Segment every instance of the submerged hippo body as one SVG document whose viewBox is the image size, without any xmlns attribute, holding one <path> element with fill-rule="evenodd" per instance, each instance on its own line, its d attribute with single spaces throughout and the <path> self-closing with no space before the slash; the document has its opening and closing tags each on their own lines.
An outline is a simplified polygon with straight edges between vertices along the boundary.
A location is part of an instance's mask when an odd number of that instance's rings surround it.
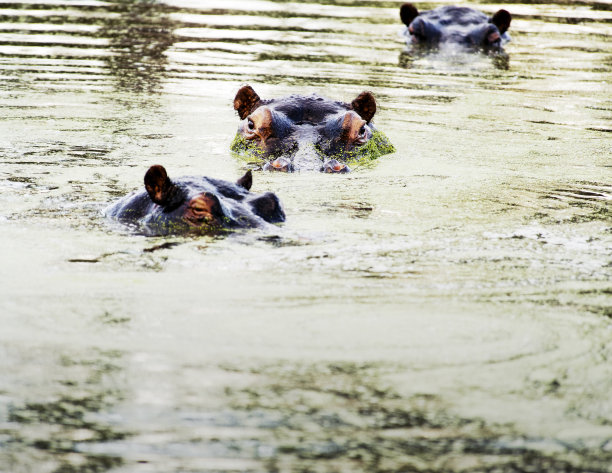
<svg viewBox="0 0 612 473">
<path fill-rule="evenodd" d="M 511 22 L 511 14 L 504 9 L 497 11 L 492 18 L 477 10 L 468 7 L 444 6 L 428 11 L 419 12 L 415 6 L 410 3 L 404 3 L 400 9 L 400 16 L 402 21 L 407 27 L 405 33 L 408 45 L 434 48 L 443 45 L 457 45 L 468 49 L 489 52 L 501 52 L 503 44 L 509 41 L 509 36 L 507 32 Z"/>
<path fill-rule="evenodd" d="M 313 94 L 309 96 L 296 95 L 275 99 L 263 100 L 248 84 L 239 90 L 234 100 L 234 108 L 238 113 L 241 120 L 232 150 L 240 154 L 245 154 L 266 170 L 292 171 L 313 170 L 328 172 L 346 172 L 350 170 L 347 163 L 369 160 L 393 151 L 393 147 L 382 133 L 378 132 L 371 121 L 376 111 L 376 102 L 371 92 L 363 92 L 350 103 L 335 101 Z"/>
<path fill-rule="evenodd" d="M 260 227 L 270 223 L 276 223 L 285 221 L 285 215 L 279 200 L 273 193 L 256 194 L 249 192 L 252 182 L 250 170 L 235 183 L 202 176 L 192 176 L 182 177 L 171 180 L 163 166 L 155 165 L 150 168 L 144 176 L 145 189 L 131 193 L 110 206 L 105 211 L 106 215 L 128 224 L 136 225 L 147 234 L 157 235 L 191 231 L 204 233 L 217 231 L 224 228 Z"/>
</svg>

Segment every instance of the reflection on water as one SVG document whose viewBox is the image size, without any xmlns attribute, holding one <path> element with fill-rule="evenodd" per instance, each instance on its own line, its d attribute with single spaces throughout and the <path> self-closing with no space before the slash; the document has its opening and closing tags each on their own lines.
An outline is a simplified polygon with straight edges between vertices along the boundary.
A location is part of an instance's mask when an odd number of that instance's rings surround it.
<svg viewBox="0 0 612 473">
<path fill-rule="evenodd" d="M 483 420 L 456 417 L 447 411 L 442 400 L 435 395 L 425 394 L 403 397 L 378 376 L 383 367 L 369 364 L 336 363 L 327 365 L 267 366 L 256 369 L 258 382 L 243 390 L 227 390 L 230 405 L 239 411 L 256 412 L 264 418 L 269 415 L 274 421 L 274 434 L 266 450 L 269 456 L 265 461 L 267 471 L 359 471 L 376 472 L 399 471 L 476 471 L 571 471 L 576 471 L 570 459 L 574 453 L 561 442 L 513 434 L 502 427 L 487 425 Z M 612 458 L 609 452 L 584 464 L 596 470 L 605 471 Z M 559 387 L 559 382 L 552 379 L 546 389 L 554 393 Z"/>
<path fill-rule="evenodd" d="M 53 357 L 54 371 L 48 374 L 50 382 L 27 393 L 25 398 L 7 398 L 8 403 L 2 431 L 4 439 L 2 443 L 3 455 L 2 469 L 6 471 L 106 471 L 123 463 L 120 457 L 109 455 L 99 455 L 79 452 L 81 445 L 115 441 L 125 438 L 125 434 L 99 415 L 122 398 L 119 388 L 108 383 L 118 371 L 121 354 L 114 352 L 106 352 L 83 359 L 73 359 L 74 353 Z M 19 363 L 20 376 L 27 379 L 40 367 L 41 360 L 37 356 L 48 356 L 39 352 L 29 356 L 24 356 L 9 349 L 4 353 L 11 361 Z M 12 369 L 3 362 L 4 373 L 13 375 Z"/>
<path fill-rule="evenodd" d="M 166 13 L 163 5 L 148 1 L 138 1 L 124 0 L 111 7 L 117 14 L 104 19 L 97 32 L 97 36 L 109 39 L 109 47 L 112 54 L 105 57 L 108 70 L 116 79 L 118 88 L 122 90 L 141 92 L 159 92 L 162 80 L 166 73 L 167 65 L 166 51 L 177 39 L 173 34 L 174 25 Z"/>
<path fill-rule="evenodd" d="M 176 40 L 172 32 L 175 26 L 168 16 L 167 7 L 156 2 L 122 0 L 102 3 L 90 2 L 51 5 L 32 3 L 0 4 L 3 36 L 2 49 L 5 63 L 17 63 L 19 68 L 5 67 L 4 74 L 10 73 L 16 83 L 23 86 L 23 81 L 41 74 L 53 82 L 68 81 L 72 78 L 84 80 L 93 86 L 104 83 L 104 76 L 110 74 L 119 90 L 155 92 L 159 91 L 160 81 L 166 72 L 167 61 L 165 53 Z"/>
<path fill-rule="evenodd" d="M 0 2 L 0 244 L 3 269 L 0 284 L 0 472 L 280 471 L 581 471 L 612 472 L 612 330 L 612 269 L 610 46 L 612 17 L 606 3 L 510 4 L 513 39 L 499 65 L 484 55 L 451 54 L 405 55 L 397 3 L 384 1 L 59 1 Z M 219 237 L 146 238 L 117 228 L 101 216 L 102 208 L 134 188 L 148 166 L 161 163 L 177 175 L 200 174 L 235 180 L 244 165 L 228 152 L 237 125 L 231 98 L 247 82 L 268 97 L 313 92 L 347 101 L 363 90 L 372 90 L 380 106 L 375 121 L 399 150 L 345 176 L 254 173 L 254 191 L 273 190 L 284 203 L 288 222 L 274 231 L 254 231 Z M 474 6 L 490 14 L 500 7 L 485 2 Z"/>
<path fill-rule="evenodd" d="M 398 63 L 399 67 L 409 69 L 414 67 L 423 68 L 427 68 L 429 64 L 439 63 L 443 67 L 454 67 L 463 71 L 476 68 L 487 68 L 488 64 L 483 63 L 483 57 L 479 57 L 473 53 L 462 49 L 450 49 L 432 51 L 427 49 L 421 50 L 404 50 L 400 53 Z M 508 70 L 510 66 L 510 56 L 504 52 L 487 56 L 489 61 L 495 68 L 503 70 Z"/>
</svg>

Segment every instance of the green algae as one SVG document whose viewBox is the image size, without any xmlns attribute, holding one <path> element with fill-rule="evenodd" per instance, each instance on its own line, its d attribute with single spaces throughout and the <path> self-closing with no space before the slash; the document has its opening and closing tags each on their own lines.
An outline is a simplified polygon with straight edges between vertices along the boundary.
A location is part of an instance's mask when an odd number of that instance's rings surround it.
<svg viewBox="0 0 612 473">
<path fill-rule="evenodd" d="M 371 138 L 363 145 L 349 151 L 343 151 L 333 154 L 326 153 L 319 147 L 317 147 L 317 152 L 323 160 L 332 159 L 345 163 L 350 167 L 367 165 L 372 163 L 381 156 L 387 154 L 395 152 L 396 148 L 391 143 L 385 134 L 375 129 Z"/>
<path fill-rule="evenodd" d="M 392 153 L 396 151 L 395 147 L 391 143 L 385 134 L 376 130 L 368 142 L 352 151 L 343 153 L 341 157 L 336 159 L 344 161 L 349 165 L 364 164 L 371 162 L 383 155 Z"/>
<path fill-rule="evenodd" d="M 320 144 L 312 145 L 314 154 L 324 162 L 329 159 L 335 159 L 350 165 L 361 165 L 369 163 L 377 159 L 383 155 L 392 153 L 397 150 L 391 143 L 385 134 L 375 129 L 372 136 L 368 142 L 359 147 L 349 151 L 344 151 L 334 154 L 329 154 L 324 152 Z M 230 145 L 230 149 L 236 157 L 250 164 L 263 165 L 269 159 L 254 141 L 247 140 L 238 132 Z"/>
<path fill-rule="evenodd" d="M 187 222 L 182 220 L 178 221 L 169 221 L 158 216 L 154 221 L 148 221 L 140 222 L 140 229 L 145 233 L 159 235 L 170 235 L 184 233 L 186 233 L 194 229 Z"/>
<path fill-rule="evenodd" d="M 247 140 L 238 132 L 230 145 L 230 149 L 234 156 L 250 164 L 264 165 L 266 161 L 265 154 L 257 145 L 254 141 Z"/>
<path fill-rule="evenodd" d="M 160 214 L 154 217 L 149 216 L 142 219 L 137 220 L 126 218 L 120 218 L 119 221 L 127 225 L 137 233 L 143 234 L 147 236 L 163 236 L 187 234 L 192 235 L 216 235 L 231 231 L 230 227 L 234 223 L 228 218 L 224 216 L 221 222 L 213 222 L 203 221 L 197 225 L 193 225 L 183 218 L 177 219 L 169 219 Z"/>
<path fill-rule="evenodd" d="M 223 217 L 222 222 L 202 222 L 198 225 L 194 225 L 183 219 L 177 220 L 170 220 L 164 219 L 161 215 L 153 221 L 140 221 L 140 230 L 147 234 L 159 236 L 164 235 L 192 234 L 203 235 L 215 235 L 230 231 L 227 227 L 232 223 L 227 217 Z"/>
</svg>

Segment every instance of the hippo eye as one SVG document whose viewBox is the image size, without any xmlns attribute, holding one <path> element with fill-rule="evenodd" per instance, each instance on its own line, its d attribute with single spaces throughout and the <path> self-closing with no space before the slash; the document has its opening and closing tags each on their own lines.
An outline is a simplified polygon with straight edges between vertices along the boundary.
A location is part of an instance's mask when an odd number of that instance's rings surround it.
<svg viewBox="0 0 612 473">
<path fill-rule="evenodd" d="M 254 131 L 255 127 L 254 122 L 250 119 L 248 119 L 247 127 L 249 131 Z"/>
<path fill-rule="evenodd" d="M 205 216 L 209 213 L 209 209 L 206 207 L 202 205 L 197 204 L 195 205 L 191 205 L 190 209 L 197 217 Z"/>
<path fill-rule="evenodd" d="M 366 132 L 366 128 L 364 124 L 360 129 L 359 132 L 359 136 L 361 137 L 365 136 Z"/>
</svg>

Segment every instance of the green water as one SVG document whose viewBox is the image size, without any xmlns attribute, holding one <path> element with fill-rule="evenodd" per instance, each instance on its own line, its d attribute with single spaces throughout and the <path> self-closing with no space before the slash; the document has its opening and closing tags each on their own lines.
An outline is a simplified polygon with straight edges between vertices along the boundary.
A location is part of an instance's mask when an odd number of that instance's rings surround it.
<svg viewBox="0 0 612 473">
<path fill-rule="evenodd" d="M 612 218 L 611 63 L 612 13 L 607 2 L 515 3 L 502 5 L 514 14 L 506 69 L 489 58 L 446 51 L 423 57 L 407 57 L 399 34 L 398 1 L 234 1 L 100 2 L 0 2 L 0 322 L 0 472 L 350 472 L 612 471 Z M 162 163 L 171 175 L 202 174 L 235 181 L 249 165 L 229 151 L 239 121 L 231 105 L 236 91 L 248 82 L 264 97 L 311 92 L 348 102 L 365 89 L 376 95 L 379 110 L 373 122 L 398 150 L 344 175 L 254 172 L 253 192 L 274 191 L 283 202 L 288 221 L 280 227 L 212 237 L 144 237 L 102 217 L 104 207 L 141 184 L 147 167 Z M 471 4 L 493 14 L 500 4 Z"/>
</svg>

